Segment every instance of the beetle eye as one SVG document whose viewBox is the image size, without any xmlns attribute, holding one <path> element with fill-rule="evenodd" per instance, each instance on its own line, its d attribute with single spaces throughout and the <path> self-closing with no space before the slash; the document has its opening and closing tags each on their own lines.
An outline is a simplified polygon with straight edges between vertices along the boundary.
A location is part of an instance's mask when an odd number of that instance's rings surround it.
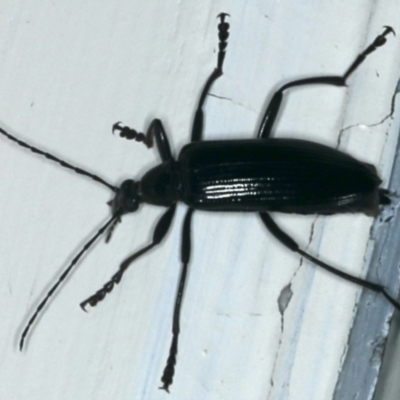
<svg viewBox="0 0 400 400">
<path fill-rule="evenodd" d="M 124 210 L 126 210 L 126 212 L 133 212 L 137 210 L 139 206 L 139 202 L 137 198 L 134 198 L 130 199 L 125 199 L 127 200 L 124 204 Z"/>
</svg>

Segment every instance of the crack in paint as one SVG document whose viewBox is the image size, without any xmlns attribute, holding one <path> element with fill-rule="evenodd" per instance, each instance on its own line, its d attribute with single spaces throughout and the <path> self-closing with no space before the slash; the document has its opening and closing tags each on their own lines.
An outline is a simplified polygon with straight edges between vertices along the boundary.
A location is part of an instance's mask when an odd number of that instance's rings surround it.
<svg viewBox="0 0 400 400">
<path fill-rule="evenodd" d="M 208 97 L 209 96 L 222 100 L 226 100 L 237 106 L 244 108 L 244 109 L 253 113 L 255 113 L 257 112 L 253 109 L 244 105 L 243 103 L 236 102 L 232 99 L 228 97 L 220 96 L 210 93 L 208 93 Z"/>
<path fill-rule="evenodd" d="M 271 374 L 270 385 L 270 389 L 268 393 L 266 398 L 269 399 L 271 398 L 271 392 L 274 385 L 274 376 L 277 369 L 277 361 L 279 356 L 283 338 L 284 328 L 284 314 L 290 302 L 293 295 L 292 287 L 292 283 L 301 268 L 303 264 L 303 257 L 300 257 L 299 265 L 292 276 L 288 284 L 283 287 L 277 300 L 278 306 L 279 311 L 281 315 L 281 332 L 279 336 L 278 344 L 276 350 L 272 369 Z M 308 243 L 306 247 L 307 251 L 313 239 L 315 229 L 315 225 L 319 216 L 315 216 L 313 223 L 312 221 L 309 237 Z"/>
<path fill-rule="evenodd" d="M 346 131 L 351 129 L 355 127 L 366 128 L 370 128 L 378 126 L 382 124 L 387 120 L 390 119 L 388 118 L 393 119 L 393 115 L 395 110 L 396 102 L 396 97 L 399 92 L 400 94 L 400 79 L 399 79 L 395 88 L 391 101 L 390 112 L 384 117 L 379 121 L 371 124 L 365 124 L 359 123 L 350 125 L 340 130 L 339 136 L 338 138 L 337 147 L 339 147 L 341 142 L 342 136 L 342 134 Z"/>
</svg>

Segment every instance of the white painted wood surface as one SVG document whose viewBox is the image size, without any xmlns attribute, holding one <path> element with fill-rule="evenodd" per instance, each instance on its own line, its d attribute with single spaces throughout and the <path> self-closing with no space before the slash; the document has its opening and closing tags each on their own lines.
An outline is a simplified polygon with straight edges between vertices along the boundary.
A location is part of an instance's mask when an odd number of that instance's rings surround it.
<svg viewBox="0 0 400 400">
<path fill-rule="evenodd" d="M 400 33 L 398 0 L 313 2 L 309 1 L 206 1 L 164 2 L 152 0 L 101 2 L 22 1 L 4 2 L 0 8 L 0 125 L 29 142 L 117 184 L 129 176 L 137 179 L 159 160 L 155 150 L 111 136 L 111 125 L 118 120 L 143 131 L 154 116 L 163 119 L 175 155 L 188 140 L 193 113 L 202 85 L 216 62 L 216 15 L 222 11 L 230 13 L 231 33 L 223 76 L 212 89 L 206 107 L 205 139 L 254 137 L 263 110 L 271 94 L 281 83 L 307 76 L 342 74 L 356 55 L 388 24 Z M 169 346 L 172 309 L 180 267 L 179 258 L 181 224 L 185 207 L 180 205 L 172 228 L 162 246 L 137 262 L 106 301 L 85 315 L 78 303 L 97 290 L 113 274 L 121 260 L 148 242 L 161 209 L 144 205 L 137 214 L 125 217 L 108 246 L 101 241 L 89 252 L 37 322 L 23 354 L 17 348 L 19 333 L 42 296 L 84 243 L 108 217 L 108 190 L 34 155 L 0 137 L 0 274 L 0 350 L 0 399 L 119 399 L 165 399 L 168 395 L 158 389 Z M 265 230 L 256 216 L 196 213 L 193 218 L 193 252 L 181 323 L 182 330 L 176 375 L 169 399 L 252 400 L 257 399 L 323 400 L 331 398 L 338 376 L 360 289 L 314 268 L 278 244 Z M 348 89 L 317 87 L 292 91 L 277 129 L 279 136 L 306 138 L 339 148 L 377 166 L 386 184 L 397 138 L 398 120 L 386 119 L 399 74 L 400 40 L 391 36 L 387 44 L 370 58 L 350 79 Z M 324 218 L 277 215 L 276 220 L 314 255 L 357 275 L 364 275 L 371 246 L 367 246 L 371 219 L 357 214 Z M 278 309 L 278 297 L 288 284 L 294 294 L 283 316 Z"/>
</svg>

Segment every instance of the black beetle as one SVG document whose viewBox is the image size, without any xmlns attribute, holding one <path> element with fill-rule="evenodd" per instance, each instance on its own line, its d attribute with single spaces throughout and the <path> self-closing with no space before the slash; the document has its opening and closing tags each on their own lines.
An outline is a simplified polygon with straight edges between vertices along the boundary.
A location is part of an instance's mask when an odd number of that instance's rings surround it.
<svg viewBox="0 0 400 400">
<path fill-rule="evenodd" d="M 348 274 L 322 262 L 300 249 L 297 243 L 274 222 L 269 213 L 274 211 L 288 213 L 329 215 L 338 213 L 359 212 L 374 216 L 379 212 L 379 206 L 390 204 L 389 192 L 379 187 L 381 182 L 374 166 L 361 162 L 342 152 L 310 141 L 290 139 L 271 139 L 271 134 L 273 126 L 279 112 L 284 92 L 288 89 L 299 86 L 321 84 L 346 87 L 346 81 L 367 56 L 385 43 L 387 34 L 395 32 L 388 26 L 354 61 L 342 76 L 324 76 L 297 80 L 287 83 L 275 92 L 263 116 L 257 139 L 217 141 L 202 141 L 203 121 L 203 107 L 207 95 L 213 83 L 223 74 L 222 70 L 229 33 L 229 25 L 225 20 L 228 14 L 222 13 L 218 16 L 219 49 L 217 65 L 204 85 L 195 114 L 191 135 L 191 143 L 184 146 L 176 161 L 172 156 L 168 140 L 161 121 L 155 118 L 145 134 L 117 123 L 113 127 L 113 132 L 118 131 L 121 137 L 137 140 L 151 148 L 155 139 L 162 162 L 144 175 L 140 181 L 125 180 L 118 189 L 101 178 L 69 164 L 18 139 L 0 128 L 0 132 L 9 139 L 32 151 L 103 184 L 116 193 L 111 203 L 113 217 L 85 244 L 41 302 L 22 333 L 20 343 L 21 350 L 31 326 L 46 303 L 80 258 L 99 236 L 107 231 L 106 240 L 110 239 L 114 228 L 124 214 L 136 211 L 141 203 L 145 203 L 168 207 L 156 225 L 151 243 L 122 262 L 118 270 L 100 290 L 81 303 L 83 310 L 87 305 L 95 306 L 119 283 L 124 273 L 133 261 L 160 243 L 170 227 L 178 200 L 189 206 L 183 225 L 181 254 L 182 268 L 173 315 L 172 340 L 166 367 L 163 372 L 161 389 L 168 391 L 173 379 L 178 350 L 179 324 L 181 307 L 191 249 L 190 227 L 194 209 L 210 211 L 258 212 L 265 226 L 283 245 L 319 266 L 349 281 L 381 294 L 396 308 L 400 310 L 400 303 L 387 293 L 383 286 Z"/>
</svg>

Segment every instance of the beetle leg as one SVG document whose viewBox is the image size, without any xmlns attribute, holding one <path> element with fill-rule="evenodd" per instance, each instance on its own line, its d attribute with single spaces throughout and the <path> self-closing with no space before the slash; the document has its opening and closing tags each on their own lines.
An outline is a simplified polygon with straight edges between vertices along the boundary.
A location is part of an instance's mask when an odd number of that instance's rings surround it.
<svg viewBox="0 0 400 400">
<path fill-rule="evenodd" d="M 288 83 L 284 85 L 278 90 L 274 94 L 263 116 L 259 130 L 257 136 L 262 139 L 268 139 L 271 135 L 272 129 L 277 117 L 282 102 L 283 96 L 284 91 L 287 89 L 304 85 L 317 84 L 325 84 L 337 86 L 345 86 L 345 79 L 341 76 L 324 76 L 322 77 L 318 77 L 302 79 L 293 81 Z"/>
<path fill-rule="evenodd" d="M 400 311 L 400 303 L 387 293 L 386 289 L 382 285 L 359 278 L 335 268 L 319 260 L 300 249 L 298 245 L 291 237 L 281 230 L 268 213 L 261 211 L 260 215 L 264 224 L 274 237 L 284 245 L 291 250 L 298 253 L 305 258 L 313 263 L 338 276 L 341 278 L 383 295 L 395 308 Z"/>
<path fill-rule="evenodd" d="M 376 50 L 379 47 L 383 46 L 387 41 L 386 37 L 390 32 L 395 36 L 395 32 L 393 28 L 389 26 L 384 26 L 385 29 L 383 33 L 377 36 L 373 42 L 361 53 L 357 56 L 354 62 L 353 62 L 345 73 L 343 77 L 346 80 L 358 67 L 366 58 L 370 54 Z"/>
<path fill-rule="evenodd" d="M 172 204 L 162 216 L 158 222 L 154 230 L 152 243 L 146 246 L 132 255 L 130 256 L 121 263 L 119 269 L 112 277 L 109 281 L 105 283 L 101 289 L 87 299 L 80 303 L 81 308 L 86 312 L 85 308 L 88 304 L 93 307 L 97 305 L 97 303 L 103 300 L 107 294 L 111 292 L 114 287 L 114 285 L 119 283 L 124 273 L 133 261 L 134 261 L 140 256 L 146 253 L 151 249 L 160 243 L 167 233 L 172 221 L 176 208 L 176 204 Z"/>
<path fill-rule="evenodd" d="M 129 140 L 133 140 L 144 143 L 150 149 L 153 145 L 153 139 L 155 138 L 157 145 L 158 150 L 162 161 L 166 161 L 172 158 L 169 142 L 164 128 L 160 119 L 154 119 L 147 130 L 146 135 L 133 129 L 126 126 L 124 127 L 120 125 L 120 122 L 115 123 L 112 128 L 112 132 L 119 131 L 119 136 Z"/>
<path fill-rule="evenodd" d="M 172 156 L 168 139 L 164 128 L 160 119 L 153 119 L 147 131 L 146 137 L 152 142 L 152 139 L 155 138 L 158 150 L 162 161 L 166 161 L 172 159 Z"/>
<path fill-rule="evenodd" d="M 190 259 L 191 245 L 190 226 L 191 228 L 191 218 L 194 210 L 193 208 L 189 208 L 186 214 L 183 225 L 182 237 L 181 254 L 182 268 L 175 302 L 173 315 L 172 334 L 173 334 L 168 359 L 161 379 L 163 386 L 159 388 L 169 392 L 168 388 L 172 384 L 175 371 L 176 358 L 178 351 L 178 341 L 180 330 L 180 315 L 183 295 L 186 281 L 188 265 Z"/>
<path fill-rule="evenodd" d="M 288 83 L 284 85 L 274 93 L 271 100 L 268 105 L 265 113 L 261 121 L 261 124 L 258 133 L 258 138 L 265 139 L 269 138 L 271 135 L 272 129 L 277 117 L 281 104 L 283 96 L 283 92 L 287 89 L 304 85 L 319 84 L 324 84 L 336 86 L 346 86 L 346 80 L 358 67 L 365 59 L 370 54 L 378 48 L 386 43 L 386 36 L 390 33 L 394 34 L 394 30 L 390 27 L 385 27 L 384 32 L 376 37 L 374 41 L 360 54 L 356 58 L 347 70 L 342 76 L 327 76 L 315 77 L 297 80 Z"/>
<path fill-rule="evenodd" d="M 191 137 L 191 142 L 200 141 L 202 137 L 203 125 L 203 119 L 204 119 L 202 107 L 203 107 L 206 97 L 210 89 L 213 84 L 219 77 L 223 75 L 223 64 L 225 56 L 225 52 L 227 47 L 227 40 L 229 36 L 229 24 L 224 20 L 230 14 L 222 13 L 217 16 L 220 18 L 220 22 L 218 26 L 219 48 L 217 66 L 213 71 L 207 80 L 201 93 L 199 102 L 196 110 L 192 128 Z"/>
</svg>

